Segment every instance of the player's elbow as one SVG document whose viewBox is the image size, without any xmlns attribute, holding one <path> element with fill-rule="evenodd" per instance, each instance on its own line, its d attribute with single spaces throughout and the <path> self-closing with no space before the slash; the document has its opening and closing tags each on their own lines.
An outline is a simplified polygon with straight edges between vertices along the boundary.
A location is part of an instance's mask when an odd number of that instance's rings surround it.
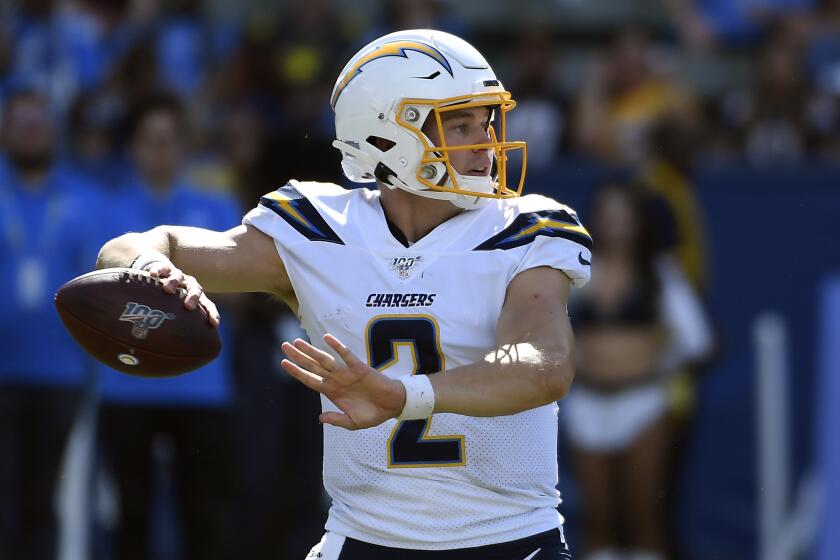
<svg viewBox="0 0 840 560">
<path fill-rule="evenodd" d="M 126 236 L 132 234 L 128 234 L 111 239 L 102 246 L 99 251 L 96 259 L 95 268 L 98 269 L 108 268 L 121 265 L 120 258 L 125 250 L 124 248 Z"/>
<path fill-rule="evenodd" d="M 560 400 L 567 396 L 571 388 L 575 370 L 573 357 L 565 356 L 551 361 L 545 371 L 545 384 L 544 391 L 547 402 L 552 402 Z"/>
</svg>

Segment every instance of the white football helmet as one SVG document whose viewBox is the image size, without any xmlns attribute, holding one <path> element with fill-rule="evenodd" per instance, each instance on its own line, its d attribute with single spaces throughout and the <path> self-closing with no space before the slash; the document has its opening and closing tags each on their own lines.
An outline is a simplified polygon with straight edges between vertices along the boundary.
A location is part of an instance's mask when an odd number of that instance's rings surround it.
<svg viewBox="0 0 840 560">
<path fill-rule="evenodd" d="M 331 103 L 335 113 L 336 139 L 332 145 L 342 152 L 342 167 L 345 175 L 353 182 L 372 182 L 377 180 L 391 188 L 400 188 L 425 197 L 449 200 L 461 208 L 474 208 L 490 198 L 505 198 L 519 196 L 524 182 L 526 158 L 526 143 L 505 141 L 505 115 L 516 106 L 510 94 L 505 91 L 484 57 L 470 44 L 448 33 L 430 30 L 410 30 L 393 33 L 375 40 L 363 48 L 349 61 L 340 74 L 332 92 Z M 489 127 L 490 143 L 446 147 L 441 120 L 441 113 L 484 105 L 493 110 L 499 130 Z M 451 166 L 449 155 L 452 151 L 487 149 L 492 158 L 490 176 L 464 176 Z M 512 188 L 507 181 L 508 153 L 512 150 L 521 150 L 521 168 L 519 181 Z M 442 145 L 436 147 L 421 130 L 429 117 L 435 119 Z"/>
</svg>

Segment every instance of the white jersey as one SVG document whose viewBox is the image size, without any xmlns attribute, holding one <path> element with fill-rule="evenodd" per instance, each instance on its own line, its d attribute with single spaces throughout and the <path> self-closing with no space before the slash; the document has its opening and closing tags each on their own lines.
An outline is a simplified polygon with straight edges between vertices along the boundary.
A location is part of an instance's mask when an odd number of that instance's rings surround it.
<svg viewBox="0 0 840 560">
<path fill-rule="evenodd" d="M 540 195 L 488 202 L 484 207 L 451 218 L 408 247 L 390 229 L 379 201 L 379 192 L 366 189 L 347 190 L 333 184 L 293 182 L 268 195 L 243 220 L 273 237 L 298 299 L 300 320 L 313 344 L 329 352 L 321 337 L 329 331 L 372 366 L 395 378 L 416 373 L 430 374 L 479 361 L 494 347 L 496 326 L 510 280 L 526 269 L 547 265 L 564 271 L 578 287 L 588 281 L 591 240 L 571 209 Z M 513 415 L 488 418 L 436 413 L 431 419 L 398 422 L 395 418 L 373 428 L 355 431 L 324 425 L 324 484 L 333 501 L 325 529 L 359 540 L 389 547 L 434 550 L 473 547 L 519 539 L 560 526 L 562 521 L 556 509 L 559 503 L 557 460 L 557 406 L 553 404 Z M 338 410 L 328 399 L 322 397 L 323 410 Z"/>
</svg>

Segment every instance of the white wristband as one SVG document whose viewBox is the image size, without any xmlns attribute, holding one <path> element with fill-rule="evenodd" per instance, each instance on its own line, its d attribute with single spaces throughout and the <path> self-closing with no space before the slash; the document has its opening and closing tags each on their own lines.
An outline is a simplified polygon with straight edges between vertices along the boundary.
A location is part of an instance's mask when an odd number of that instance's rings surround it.
<svg viewBox="0 0 840 560">
<path fill-rule="evenodd" d="M 433 414 L 435 403 L 435 396 L 433 387 L 427 375 L 411 375 L 413 376 L 402 377 L 398 379 L 404 386 L 406 391 L 406 401 L 402 412 L 398 418 L 400 420 L 415 420 L 428 418 Z"/>
<path fill-rule="evenodd" d="M 129 268 L 141 270 L 145 270 L 149 265 L 157 262 L 161 262 L 171 264 L 170 259 L 158 251 L 154 250 L 144 250 L 133 262 Z"/>
</svg>

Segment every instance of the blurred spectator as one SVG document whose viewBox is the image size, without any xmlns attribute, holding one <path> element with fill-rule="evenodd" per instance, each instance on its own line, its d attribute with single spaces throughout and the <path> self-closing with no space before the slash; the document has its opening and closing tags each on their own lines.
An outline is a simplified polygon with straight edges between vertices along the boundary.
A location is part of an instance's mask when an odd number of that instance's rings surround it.
<svg viewBox="0 0 840 560">
<path fill-rule="evenodd" d="M 807 54 L 808 66 L 818 90 L 829 93 L 840 94 L 840 0 L 822 0 L 819 10 L 814 13 Z"/>
<path fill-rule="evenodd" d="M 69 0 L 78 15 L 95 33 L 99 50 L 103 52 L 102 79 L 91 85 L 105 85 L 106 97 L 119 96 L 126 106 L 132 106 L 139 100 L 162 88 L 191 97 L 189 109 L 193 121 L 203 124 L 213 110 L 211 96 L 215 85 L 213 70 L 228 60 L 238 44 L 239 34 L 237 21 L 215 21 L 204 17 L 201 0 L 175 0 L 167 3 L 156 0 Z"/>
<path fill-rule="evenodd" d="M 218 89 L 219 96 L 226 105 L 235 107 L 246 105 L 258 113 L 261 126 L 265 127 L 273 166 L 278 175 L 275 181 L 285 181 L 294 176 L 306 176 L 316 180 L 336 180 L 338 166 L 325 164 L 331 160 L 338 161 L 338 157 L 331 145 L 334 133 L 331 108 L 327 102 L 348 43 L 339 17 L 331 0 L 314 0 L 308 2 L 291 4 L 278 14 L 260 13 L 249 21 L 242 43 L 225 70 Z"/>
<path fill-rule="evenodd" d="M 305 177 L 309 180 L 339 182 L 341 178 L 338 153 L 331 145 L 334 136 L 333 115 L 328 100 L 348 45 L 331 0 L 313 0 L 295 5 L 284 15 L 286 23 L 274 38 L 274 60 L 275 100 L 280 109 L 280 122 L 270 140 L 269 151 L 274 154 L 283 154 L 283 160 L 277 160 L 278 170 L 283 174 L 277 177 L 284 182 L 290 178 Z"/>
<path fill-rule="evenodd" d="M 11 70 L 13 58 L 14 43 L 9 26 L 0 22 L 0 110 L 6 98 L 11 92 L 12 85 Z"/>
<path fill-rule="evenodd" d="M 527 164 L 529 169 L 543 169 L 551 165 L 555 160 L 565 139 L 567 128 L 568 102 L 560 93 L 554 82 L 555 48 L 550 28 L 542 27 L 528 30 L 521 34 L 516 51 L 514 67 L 517 73 L 513 85 L 508 87 L 517 103 L 516 109 L 508 115 L 508 137 L 525 140 L 528 144 L 528 160 Z"/>
<path fill-rule="evenodd" d="M 312 0 L 294 6 L 285 16 L 289 26 L 276 34 L 275 57 L 278 98 L 283 107 L 283 119 L 279 131 L 282 143 L 289 142 L 283 148 L 293 149 L 306 140 L 306 148 L 297 155 L 305 157 L 305 153 L 314 153 L 322 145 L 327 152 L 331 150 L 331 141 L 334 134 L 332 112 L 328 100 L 337 74 L 340 70 L 348 44 L 341 25 L 341 21 L 331 9 L 333 3 L 329 0 Z M 323 174 L 311 176 L 316 180 L 322 180 Z"/>
<path fill-rule="evenodd" d="M 399 30 L 414 29 L 435 29 L 454 34 L 470 41 L 470 31 L 466 23 L 455 16 L 443 0 L 382 0 L 381 5 L 381 13 L 379 21 L 375 22 L 360 40 L 360 45 L 365 44 L 377 37 Z"/>
<path fill-rule="evenodd" d="M 9 97 L 3 111 L 2 134 L 3 153 L 0 159 L 0 256 L 0 336 L 4 353 L 0 365 L 0 555 L 3 559 L 52 560 L 58 552 L 54 496 L 65 444 L 77 410 L 81 389 L 89 376 L 91 363 L 63 328 L 51 300 L 58 286 L 93 267 L 98 242 L 91 217 L 107 209 L 95 190 L 79 182 L 72 173 L 56 165 L 55 129 L 46 98 L 30 91 L 19 91 Z"/>
<path fill-rule="evenodd" d="M 685 46 L 693 50 L 705 50 L 719 43 L 729 46 L 745 45 L 758 40 L 764 27 L 776 21 L 788 19 L 802 15 L 816 4 L 818 0 L 662 0 Z"/>
<path fill-rule="evenodd" d="M 274 33 L 278 25 L 277 17 L 272 13 L 260 11 L 247 18 L 242 33 L 242 40 L 227 65 L 222 68 L 217 93 L 219 99 L 232 107 L 246 102 L 260 112 L 261 120 L 268 128 L 277 127 L 279 109 L 274 99 L 274 94 L 276 89 L 274 73 Z"/>
<path fill-rule="evenodd" d="M 214 118 L 218 111 L 216 93 L 220 79 L 213 70 L 222 66 L 232 58 L 238 47 L 240 40 L 238 28 L 233 21 L 213 20 L 203 16 L 204 4 L 201 0 L 176 0 L 161 3 L 161 14 L 155 22 L 153 37 L 159 86 L 174 91 L 183 98 L 189 98 L 191 102 L 187 108 L 199 135 L 204 135 L 215 125 Z"/>
<path fill-rule="evenodd" d="M 645 34 L 638 30 L 626 29 L 618 35 L 605 59 L 595 61 L 579 94 L 576 109 L 574 137 L 578 149 L 604 162 L 616 164 L 637 164 L 647 156 L 648 147 L 647 140 L 649 127 L 664 112 L 689 110 L 692 104 L 690 96 L 675 85 L 654 61 L 653 51 Z"/>
<path fill-rule="evenodd" d="M 236 195 L 243 207 L 250 205 L 261 196 L 276 186 L 278 179 L 275 175 L 276 169 L 281 164 L 268 149 L 269 123 L 265 122 L 259 109 L 250 103 L 242 102 L 232 107 L 220 107 L 220 112 L 215 118 L 215 125 L 208 136 L 201 137 L 199 143 L 185 169 L 187 177 L 194 183 Z"/>
<path fill-rule="evenodd" d="M 147 40 L 141 40 L 131 45 L 115 65 L 105 88 L 120 100 L 125 107 L 132 107 L 154 94 L 158 89 L 157 81 L 158 63 L 155 57 L 153 44 Z"/>
<path fill-rule="evenodd" d="M 670 440 L 667 421 L 668 400 L 667 381 L 670 374 L 683 363 L 701 358 L 710 349 L 711 337 L 700 306 L 689 284 L 672 261 L 658 257 L 648 218 L 649 201 L 641 191 L 618 183 L 609 183 L 596 192 L 590 230 L 598 244 L 591 283 L 569 305 L 577 341 L 578 368 L 574 389 L 565 402 L 567 430 L 574 468 L 581 487 L 584 511 L 585 559 L 612 560 L 656 560 L 666 558 L 665 522 L 667 501 L 666 464 Z"/>
<path fill-rule="evenodd" d="M 640 168 L 636 181 L 656 196 L 658 202 L 664 203 L 664 208 L 656 205 L 652 214 L 655 237 L 659 251 L 673 254 L 677 259 L 681 269 L 699 294 L 704 294 L 708 285 L 709 272 L 708 242 L 702 208 L 691 181 L 694 170 L 694 159 L 700 140 L 700 133 L 697 115 L 691 112 L 669 112 L 662 115 L 652 124 L 649 134 L 650 153 L 648 158 Z"/>
<path fill-rule="evenodd" d="M 748 159 L 758 163 L 794 161 L 801 159 L 806 146 L 805 111 L 809 91 L 807 77 L 804 71 L 802 46 L 798 38 L 781 27 L 778 32 L 771 34 L 765 44 L 757 69 L 756 81 L 752 94 L 752 112 L 749 116 L 745 149 Z"/>
<path fill-rule="evenodd" d="M 10 79 L 15 84 L 36 87 L 47 93 L 54 111 L 59 116 L 66 110 L 76 95 L 100 84 L 104 78 L 112 61 L 112 53 L 108 48 L 105 29 L 81 1 L 32 0 L 25 2 L 19 2 L 7 22 L 13 43 L 11 58 Z"/>
<path fill-rule="evenodd" d="M 116 138 L 117 126 L 124 117 L 124 109 L 122 99 L 109 90 L 99 89 L 78 97 L 71 107 L 68 120 L 70 139 L 67 157 L 75 171 L 84 177 L 96 182 L 110 190 L 123 180 L 123 175 L 126 165 L 120 153 Z"/>
<path fill-rule="evenodd" d="M 200 16 L 201 2 L 197 0 L 178 0 L 167 3 L 168 13 L 156 26 L 157 36 L 156 46 L 161 85 L 170 88 L 182 96 L 189 96 L 195 94 L 206 78 L 211 61 L 208 50 L 209 38 L 204 35 L 212 29 L 202 22 Z"/>
<path fill-rule="evenodd" d="M 823 0 L 820 8 L 814 15 L 807 47 L 807 66 L 816 90 L 814 99 L 809 107 L 809 119 L 817 136 L 814 151 L 822 158 L 836 163 L 840 162 L 840 0 Z"/>
<path fill-rule="evenodd" d="M 801 34 L 797 27 L 781 23 L 767 36 L 755 69 L 753 82 L 750 90 L 727 94 L 723 100 L 725 122 L 743 134 L 743 150 L 748 159 L 757 164 L 788 164 L 800 161 L 811 143 L 812 131 L 808 116 L 808 107 L 811 100 L 811 92 L 804 62 L 804 47 Z"/>
<path fill-rule="evenodd" d="M 224 157 L 229 170 L 233 190 L 239 195 L 242 207 L 247 207 L 264 194 L 274 188 L 281 178 L 273 176 L 271 164 L 272 155 L 268 150 L 268 124 L 263 121 L 257 108 L 244 103 L 229 111 L 224 120 L 224 126 L 221 140 Z"/>
<path fill-rule="evenodd" d="M 814 156 L 825 162 L 836 165 L 840 164 L 840 93 L 832 94 L 824 92 L 819 92 L 808 105 L 808 120 L 812 127 L 813 144 L 809 154 Z"/>
<path fill-rule="evenodd" d="M 231 526 L 233 441 L 230 413 L 232 375 L 229 351 L 223 350 L 222 355 L 210 364 L 192 373 L 171 378 L 153 379 L 128 376 L 102 367 L 101 391 L 103 404 L 101 414 L 101 437 L 118 490 L 120 517 L 113 557 L 122 560 L 155 558 L 150 541 L 151 513 L 155 495 L 155 450 L 164 441 L 173 448 L 173 475 L 178 518 L 182 536 L 183 559 L 227 558 Z M 148 99 L 133 109 L 129 116 L 128 136 L 131 140 L 131 154 L 136 170 L 112 201 L 112 208 L 119 208 L 112 235 L 133 231 L 144 231 L 158 224 L 173 224 L 224 230 L 238 225 L 241 215 L 235 201 L 199 191 L 184 182 L 179 172 L 184 155 L 185 120 L 183 109 L 175 97 L 163 94 Z M 224 347 L 229 348 L 227 333 L 223 324 Z"/>
</svg>

